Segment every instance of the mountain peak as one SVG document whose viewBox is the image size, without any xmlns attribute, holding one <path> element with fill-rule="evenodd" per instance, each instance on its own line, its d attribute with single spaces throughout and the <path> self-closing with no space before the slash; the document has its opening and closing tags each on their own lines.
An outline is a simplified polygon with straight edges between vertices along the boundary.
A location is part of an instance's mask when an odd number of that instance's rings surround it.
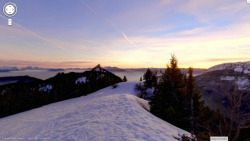
<svg viewBox="0 0 250 141">
<path fill-rule="evenodd" d="M 101 72 L 105 71 L 101 66 L 99 63 L 98 65 L 94 67 L 91 71 L 103 71 Z"/>
</svg>

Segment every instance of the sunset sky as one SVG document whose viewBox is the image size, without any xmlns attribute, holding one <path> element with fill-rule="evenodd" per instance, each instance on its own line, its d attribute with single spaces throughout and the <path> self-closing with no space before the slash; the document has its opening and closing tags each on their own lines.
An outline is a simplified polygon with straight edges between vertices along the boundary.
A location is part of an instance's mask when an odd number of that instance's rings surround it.
<svg viewBox="0 0 250 141">
<path fill-rule="evenodd" d="M 7 26 L 7 19 L 1 10 L 0 15 L 0 66 L 19 66 L 17 67 L 29 66 L 63 68 L 81 68 L 92 67 L 98 64 L 105 66 L 115 66 L 123 68 L 160 67 L 165 67 L 169 61 L 171 54 L 175 54 L 179 61 L 179 67 L 190 67 L 208 68 L 214 65 L 229 62 L 250 61 L 250 4 L 246 4 L 246 0 L 63 0 L 0 0 L 1 9 L 8 2 L 15 2 L 19 10 L 13 18 L 13 26 Z"/>
</svg>

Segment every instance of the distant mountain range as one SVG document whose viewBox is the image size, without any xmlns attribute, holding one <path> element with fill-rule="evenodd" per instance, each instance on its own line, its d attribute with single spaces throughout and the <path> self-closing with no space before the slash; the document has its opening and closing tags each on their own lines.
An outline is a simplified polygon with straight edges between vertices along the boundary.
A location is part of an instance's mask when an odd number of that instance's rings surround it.
<svg viewBox="0 0 250 141">
<path fill-rule="evenodd" d="M 59 69 L 61 68 L 57 69 L 51 68 L 46 68 L 32 67 L 31 66 L 25 67 L 19 67 L 21 68 L 16 67 L 2 66 L 4 67 L 0 67 L 0 72 L 7 72 L 18 71 L 33 70 L 40 70 L 55 71 L 64 71 L 64 69 Z"/>
<path fill-rule="evenodd" d="M 42 68 L 29 66 L 27 67 L 22 67 L 20 68 L 16 67 L 2 66 L 4 67 L 0 67 L 0 73 L 3 72 L 21 71 L 32 70 L 40 70 L 44 71 L 59 72 L 63 72 L 67 70 L 85 70 L 90 70 L 93 68 L 68 68 L 64 69 L 60 68 Z M 138 71 L 147 72 L 145 71 L 149 68 L 129 68 L 124 69 L 116 67 L 108 66 L 106 66 L 102 68 L 111 72 L 117 72 L 134 71 Z M 207 71 L 207 69 L 194 68 L 194 74 L 197 75 L 201 74 Z M 150 68 L 152 71 L 156 71 L 160 72 L 161 70 L 162 72 L 167 68 Z M 182 72 L 187 73 L 188 69 L 184 68 L 181 68 Z"/>
<path fill-rule="evenodd" d="M 12 76 L 10 77 L 0 77 L 0 85 L 8 84 L 11 83 L 15 83 L 20 82 L 27 83 L 36 81 L 40 81 L 41 79 L 36 78 L 28 76 Z"/>
<path fill-rule="evenodd" d="M 20 70 L 16 67 L 12 67 L 5 66 L 1 67 L 0 68 L 0 72 L 5 72 L 16 71 Z"/>
<path fill-rule="evenodd" d="M 127 71 L 125 69 L 121 69 L 117 67 L 105 66 L 106 67 L 102 67 L 105 69 L 112 72 L 118 72 L 116 71 L 122 72 Z"/>
</svg>

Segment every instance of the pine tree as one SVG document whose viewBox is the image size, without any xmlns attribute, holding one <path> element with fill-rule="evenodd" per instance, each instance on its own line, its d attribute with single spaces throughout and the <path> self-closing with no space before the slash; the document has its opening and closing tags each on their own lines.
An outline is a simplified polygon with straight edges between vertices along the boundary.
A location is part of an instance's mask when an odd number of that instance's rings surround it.
<svg viewBox="0 0 250 141">
<path fill-rule="evenodd" d="M 124 76 L 123 81 L 126 82 L 127 82 L 127 80 L 126 76 Z"/>
<path fill-rule="evenodd" d="M 155 71 L 154 73 L 153 71 L 152 80 L 152 87 L 154 87 L 158 84 L 158 80 L 157 71 Z"/>
<path fill-rule="evenodd" d="M 208 140 L 212 133 L 214 135 L 219 135 L 217 127 L 220 124 L 218 122 L 220 117 L 217 116 L 219 115 L 215 112 L 210 110 L 210 108 L 206 106 L 204 106 L 204 102 L 205 101 L 201 100 L 202 96 L 197 85 L 193 76 L 193 68 L 189 68 L 188 71 L 188 76 L 186 80 L 186 100 L 185 98 L 186 103 L 185 103 L 187 108 L 185 109 L 186 111 L 184 117 L 189 117 L 189 124 L 187 130 L 193 132 L 191 133 L 195 133 L 198 140 Z"/>
<path fill-rule="evenodd" d="M 142 77 L 140 77 L 140 81 L 142 81 Z"/>
<path fill-rule="evenodd" d="M 187 79 L 187 99 L 188 103 L 187 101 L 188 107 L 188 113 L 190 116 L 190 126 L 192 132 L 194 129 L 194 103 L 192 95 L 193 95 L 194 89 L 194 82 L 193 73 L 193 69 L 190 67 L 188 70 L 189 75 Z"/>
<path fill-rule="evenodd" d="M 153 72 L 148 68 L 145 74 L 143 76 L 144 81 L 145 79 L 144 86 L 148 88 L 149 88 L 153 87 L 152 86 L 153 81 L 152 80 Z"/>
<path fill-rule="evenodd" d="M 174 55 L 173 54 L 170 60 L 170 65 L 167 65 L 167 68 L 161 77 L 161 80 L 158 85 L 156 85 L 155 91 L 150 103 L 151 105 L 151 112 L 157 116 L 173 124 L 182 126 L 183 123 L 184 125 L 183 114 L 183 98 L 183 89 L 185 85 L 184 80 L 184 76 L 181 72 L 181 71 L 178 67 L 178 61 Z"/>
<path fill-rule="evenodd" d="M 197 128 L 194 128 L 197 127 L 197 124 L 200 124 L 198 121 L 201 110 L 204 106 L 204 101 L 201 101 L 201 97 L 202 97 L 198 88 L 197 84 L 195 82 L 193 75 L 193 68 L 190 67 L 188 70 L 189 75 L 188 75 L 186 83 L 187 89 L 187 96 L 186 98 L 188 102 L 188 108 L 190 116 L 190 127 L 191 131 L 192 131 L 196 132 Z"/>
</svg>

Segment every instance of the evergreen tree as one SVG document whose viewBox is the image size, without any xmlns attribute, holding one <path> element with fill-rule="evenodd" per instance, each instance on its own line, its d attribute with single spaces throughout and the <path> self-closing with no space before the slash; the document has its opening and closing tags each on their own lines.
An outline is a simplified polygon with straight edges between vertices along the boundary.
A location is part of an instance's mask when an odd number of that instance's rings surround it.
<svg viewBox="0 0 250 141">
<path fill-rule="evenodd" d="M 157 85 L 158 81 L 157 72 L 156 70 L 153 74 L 152 79 L 152 85 L 153 87 Z"/>
<path fill-rule="evenodd" d="M 201 100 L 201 95 L 197 85 L 193 76 L 193 69 L 189 68 L 188 72 L 188 76 L 182 73 L 178 66 L 178 61 L 174 55 L 171 56 L 170 62 L 165 71 L 162 75 L 159 82 L 155 86 L 155 91 L 150 103 L 151 107 L 150 112 L 162 119 L 176 126 L 191 132 L 195 134 L 197 140 L 209 140 L 210 136 L 213 135 L 215 136 L 222 135 L 223 128 L 227 126 L 222 122 L 222 118 L 227 121 L 229 120 L 217 113 L 213 111 L 208 107 L 204 105 L 204 101 Z"/>
<path fill-rule="evenodd" d="M 219 117 L 220 118 L 216 112 L 210 110 L 210 108 L 206 106 L 204 106 L 204 101 L 200 99 L 202 98 L 198 86 L 195 82 L 195 80 L 193 76 L 193 68 L 190 67 L 188 70 L 188 76 L 186 79 L 186 90 L 185 103 L 184 101 L 185 107 L 183 114 L 184 113 L 183 117 L 187 119 L 189 124 L 186 124 L 184 128 L 189 131 L 195 134 L 197 139 L 200 140 L 209 140 L 210 135 L 219 135 L 218 130 L 216 126 L 219 125 L 218 120 L 219 122 Z"/>
<path fill-rule="evenodd" d="M 124 76 L 123 81 L 126 82 L 127 82 L 127 80 L 126 76 Z"/>
<path fill-rule="evenodd" d="M 186 82 L 187 91 L 187 95 L 186 99 L 188 102 L 186 103 L 188 108 L 187 116 L 191 117 L 190 118 L 190 130 L 196 132 L 198 129 L 198 124 L 200 125 L 202 123 L 198 123 L 199 118 L 200 114 L 201 114 L 201 110 L 204 106 L 204 101 L 201 100 L 201 95 L 197 85 L 195 82 L 193 75 L 193 68 L 190 67 L 188 70 L 189 75 L 188 76 Z"/>
<path fill-rule="evenodd" d="M 148 88 L 152 88 L 153 80 L 153 72 L 148 68 L 146 72 L 143 76 L 144 81 L 145 79 L 144 86 Z"/>
<path fill-rule="evenodd" d="M 142 77 L 140 77 L 140 81 L 142 81 Z"/>
<path fill-rule="evenodd" d="M 158 85 L 156 85 L 155 91 L 150 103 L 151 105 L 151 112 L 157 116 L 169 122 L 178 126 L 178 125 L 182 127 L 182 125 L 186 123 L 183 119 L 183 92 L 186 92 L 183 89 L 185 85 L 184 80 L 184 76 L 181 72 L 181 71 L 178 67 L 178 61 L 174 55 L 173 54 L 171 60 L 170 58 L 170 63 L 171 64 L 167 65 L 167 68 L 163 74 L 162 73 L 161 79 Z"/>
</svg>

